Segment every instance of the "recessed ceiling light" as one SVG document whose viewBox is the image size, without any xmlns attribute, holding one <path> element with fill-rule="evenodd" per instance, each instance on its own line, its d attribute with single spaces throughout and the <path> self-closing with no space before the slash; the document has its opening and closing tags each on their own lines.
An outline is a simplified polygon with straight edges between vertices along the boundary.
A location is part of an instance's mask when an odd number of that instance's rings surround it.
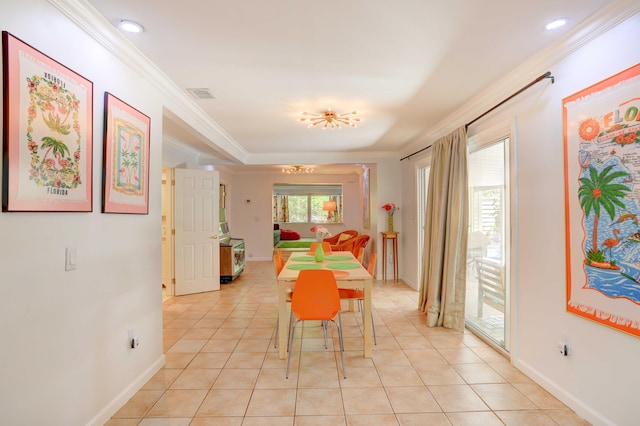
<svg viewBox="0 0 640 426">
<path fill-rule="evenodd" d="M 122 20 L 119 24 L 119 27 L 123 30 L 130 33 L 141 33 L 144 31 L 143 27 L 139 24 L 133 21 L 126 20 Z"/>
<path fill-rule="evenodd" d="M 566 18 L 556 18 L 548 23 L 545 27 L 546 30 L 552 30 L 563 26 L 567 23 L 568 19 Z"/>
</svg>

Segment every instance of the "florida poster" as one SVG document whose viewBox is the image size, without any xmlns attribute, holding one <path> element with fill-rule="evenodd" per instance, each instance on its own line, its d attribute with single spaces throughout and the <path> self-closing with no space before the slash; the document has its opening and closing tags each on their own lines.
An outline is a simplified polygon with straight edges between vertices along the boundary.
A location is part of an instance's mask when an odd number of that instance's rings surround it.
<svg viewBox="0 0 640 426">
<path fill-rule="evenodd" d="M 105 96 L 105 113 L 104 170 L 103 213 L 117 213 L 148 214 L 148 193 L 150 130 L 150 121 L 149 117 L 107 92 Z"/>
<path fill-rule="evenodd" d="M 4 98 L 4 146 L 5 160 L 3 202 L 3 211 L 80 211 L 87 212 L 92 210 L 92 121 L 93 87 L 91 82 L 6 32 L 3 32 Z"/>
<path fill-rule="evenodd" d="M 640 338 L 640 76 L 640 63 L 630 68 L 568 97 L 563 100 L 567 261 L 567 311 Z"/>
</svg>

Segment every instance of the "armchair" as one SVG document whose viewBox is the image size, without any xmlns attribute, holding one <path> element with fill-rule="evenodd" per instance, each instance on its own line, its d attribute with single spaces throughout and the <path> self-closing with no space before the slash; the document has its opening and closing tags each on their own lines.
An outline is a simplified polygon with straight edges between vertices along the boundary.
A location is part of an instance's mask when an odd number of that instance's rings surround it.
<svg viewBox="0 0 640 426">
<path fill-rule="evenodd" d="M 354 230 L 346 230 L 339 233 L 334 236 L 323 239 L 323 242 L 328 242 L 332 247 L 355 237 L 358 236 L 358 231 Z"/>
<path fill-rule="evenodd" d="M 370 238 L 370 235 L 359 235 L 349 239 L 339 244 L 331 247 L 333 251 L 351 251 L 355 257 L 357 257 L 360 249 L 366 247 Z"/>
</svg>

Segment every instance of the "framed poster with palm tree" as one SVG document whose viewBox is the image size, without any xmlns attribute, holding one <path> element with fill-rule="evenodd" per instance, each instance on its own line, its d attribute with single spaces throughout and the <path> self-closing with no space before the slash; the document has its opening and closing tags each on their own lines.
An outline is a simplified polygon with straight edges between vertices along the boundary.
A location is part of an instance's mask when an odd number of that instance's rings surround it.
<svg viewBox="0 0 640 426">
<path fill-rule="evenodd" d="M 3 172 L 3 211 L 43 211 L 92 212 L 92 139 L 93 83 L 30 46 L 7 32 L 2 32 L 3 56 L 3 85 L 4 125 L 3 129 L 5 164 Z"/>
<path fill-rule="evenodd" d="M 150 118 L 108 92 L 105 95 L 105 122 L 103 168 L 103 213 L 111 213 L 148 214 L 149 176 Z"/>
<path fill-rule="evenodd" d="M 567 269 L 567 311 L 636 336 L 640 337 L 640 195 L 640 74 L 639 64 L 568 97 L 563 100 L 565 171 L 566 254 Z"/>
</svg>

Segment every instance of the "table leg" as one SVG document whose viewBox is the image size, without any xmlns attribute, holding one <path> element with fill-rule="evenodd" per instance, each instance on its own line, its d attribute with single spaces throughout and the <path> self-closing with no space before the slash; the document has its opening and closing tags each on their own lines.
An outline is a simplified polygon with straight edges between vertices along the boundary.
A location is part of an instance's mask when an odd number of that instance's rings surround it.
<svg viewBox="0 0 640 426">
<path fill-rule="evenodd" d="M 386 272 L 387 252 L 387 239 L 383 237 L 382 258 L 382 279 L 386 281 Z"/>
<path fill-rule="evenodd" d="M 394 238 L 393 243 L 393 247 L 394 255 L 393 253 L 394 259 L 394 281 L 398 281 L 398 253 L 397 238 Z"/>
</svg>

